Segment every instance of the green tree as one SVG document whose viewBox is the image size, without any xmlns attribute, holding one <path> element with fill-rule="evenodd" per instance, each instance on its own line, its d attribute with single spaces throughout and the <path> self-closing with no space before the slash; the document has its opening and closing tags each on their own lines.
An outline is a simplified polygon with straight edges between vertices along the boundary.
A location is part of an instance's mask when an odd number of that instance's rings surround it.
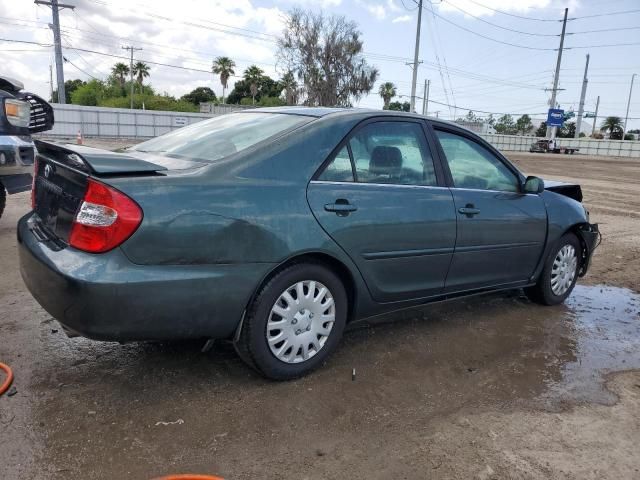
<svg viewBox="0 0 640 480">
<path fill-rule="evenodd" d="M 217 99 L 215 94 L 211 88 L 204 86 L 206 87 L 198 87 L 186 94 L 181 97 L 181 100 L 189 102 L 198 107 L 200 103 L 211 102 L 215 102 Z"/>
<path fill-rule="evenodd" d="M 94 79 L 80 86 L 72 92 L 70 99 L 71 99 L 71 103 L 79 105 L 98 106 L 100 101 L 105 97 L 105 90 L 106 90 L 104 82 Z"/>
<path fill-rule="evenodd" d="M 261 80 L 264 75 L 264 71 L 255 65 L 252 65 L 246 69 L 244 73 L 244 80 L 249 84 L 249 88 L 252 99 L 252 104 L 255 104 L 255 98 L 258 93 Z"/>
<path fill-rule="evenodd" d="M 212 67 L 212 73 L 219 75 L 220 81 L 223 88 L 222 103 L 225 103 L 225 92 L 227 88 L 230 76 L 236 74 L 234 69 L 236 65 L 235 62 L 228 57 L 224 56 L 221 56 L 216 58 L 213 62 Z"/>
<path fill-rule="evenodd" d="M 117 80 L 121 89 L 124 89 L 125 83 L 125 79 L 126 75 L 128 75 L 130 70 L 128 66 L 121 62 L 117 62 L 112 69 L 112 74 Z"/>
<path fill-rule="evenodd" d="M 496 122 L 494 126 L 497 133 L 501 134 L 512 135 L 517 132 L 515 123 L 512 116 L 508 114 L 503 114 Z"/>
<path fill-rule="evenodd" d="M 76 89 L 85 84 L 85 82 L 79 79 L 75 79 L 73 80 L 69 80 L 65 81 L 65 89 L 66 99 L 67 103 L 72 103 L 71 99 L 71 95 Z M 54 89 L 52 93 L 52 100 L 51 98 L 52 103 L 58 103 L 58 94 L 57 89 Z"/>
<path fill-rule="evenodd" d="M 383 99 L 384 105 L 383 109 L 388 110 L 391 99 L 397 95 L 397 90 L 395 85 L 391 82 L 385 82 L 380 85 L 378 92 L 380 96 Z"/>
<path fill-rule="evenodd" d="M 562 138 L 573 138 L 575 137 L 576 127 L 576 123 L 574 122 L 565 122 L 561 128 L 557 130 L 557 137 Z"/>
<path fill-rule="evenodd" d="M 397 101 L 395 102 L 390 102 L 388 109 L 388 110 L 409 112 L 410 110 L 410 103 L 408 102 L 401 102 Z"/>
<path fill-rule="evenodd" d="M 546 136 L 546 132 L 547 126 L 546 121 L 543 121 L 538 128 L 535 133 L 535 136 L 538 137 L 544 137 Z"/>
<path fill-rule="evenodd" d="M 527 114 L 523 114 L 516 122 L 515 128 L 518 133 L 522 133 L 524 135 L 528 133 L 533 129 L 533 125 L 530 116 Z"/>
<path fill-rule="evenodd" d="M 298 85 L 296 81 L 294 73 L 291 71 L 287 71 L 283 76 L 281 82 L 283 88 L 285 92 L 285 105 L 297 105 L 298 101 Z"/>
<path fill-rule="evenodd" d="M 138 82 L 140 92 L 142 93 L 143 79 L 150 76 L 150 70 L 149 66 L 145 63 L 141 61 L 137 61 L 133 67 L 133 73 L 136 78 L 137 84 Z"/>
<path fill-rule="evenodd" d="M 349 106 L 372 90 L 378 75 L 378 70 L 368 65 L 363 55 L 363 43 L 360 32 L 354 22 L 348 21 L 343 16 L 326 16 L 321 13 L 316 14 L 296 8 L 290 11 L 285 21 L 285 28 L 283 34 L 278 40 L 278 59 L 301 80 L 306 105 L 317 106 Z"/>
<path fill-rule="evenodd" d="M 609 133 L 609 139 L 621 139 L 622 137 L 623 123 L 621 118 L 616 116 L 609 116 L 604 119 L 601 125 L 600 130 Z"/>
</svg>

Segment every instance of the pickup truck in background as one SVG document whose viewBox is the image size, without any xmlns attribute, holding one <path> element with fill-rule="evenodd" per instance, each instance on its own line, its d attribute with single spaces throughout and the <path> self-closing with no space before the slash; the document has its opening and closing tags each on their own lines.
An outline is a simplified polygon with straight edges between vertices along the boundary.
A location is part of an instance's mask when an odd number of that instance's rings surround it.
<svg viewBox="0 0 640 480">
<path fill-rule="evenodd" d="M 533 153 L 545 153 L 568 154 L 572 154 L 579 151 L 579 149 L 574 147 L 570 147 L 558 146 L 556 145 L 552 148 L 550 148 L 549 141 L 548 139 L 542 139 L 532 143 L 529 151 Z"/>
<path fill-rule="evenodd" d="M 32 176 L 35 154 L 35 147 L 31 137 L 33 133 L 45 131 L 51 129 L 54 123 L 53 108 L 46 101 L 34 94 L 23 91 L 24 86 L 21 82 L 8 77 L 0 76 L 0 218 L 4 210 L 6 202 L 6 195 L 31 190 Z"/>
</svg>

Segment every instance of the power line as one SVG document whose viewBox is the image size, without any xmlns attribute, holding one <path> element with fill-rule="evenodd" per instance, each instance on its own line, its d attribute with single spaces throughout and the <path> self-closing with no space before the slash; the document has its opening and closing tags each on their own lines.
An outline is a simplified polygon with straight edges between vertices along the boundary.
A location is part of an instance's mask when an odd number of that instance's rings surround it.
<svg viewBox="0 0 640 480">
<path fill-rule="evenodd" d="M 590 30 L 574 32 L 569 32 L 565 35 L 574 35 L 581 34 L 594 33 L 609 32 L 614 31 L 629 30 L 640 29 L 640 26 L 636 26 L 632 27 L 624 27 L 618 28 L 602 29 Z"/>
<path fill-rule="evenodd" d="M 535 47 L 526 45 L 518 44 L 502 41 L 486 35 L 482 34 L 453 22 L 445 17 L 436 13 L 432 8 L 422 7 L 429 11 L 435 16 L 452 25 L 456 27 L 467 32 L 488 40 L 498 43 L 518 48 L 526 49 L 530 50 L 549 51 L 554 51 L 558 49 L 552 48 Z"/>
<path fill-rule="evenodd" d="M 88 76 L 96 80 L 100 80 L 76 65 L 72 62 L 65 56 L 63 56 L 63 58 L 64 62 L 68 63 L 75 67 L 78 70 Z"/>
<path fill-rule="evenodd" d="M 574 17 L 567 20 L 571 20 L 569 21 L 591 18 L 606 16 L 620 15 L 640 12 L 640 9 L 636 9 L 632 10 L 622 11 L 596 14 L 577 17 Z"/>
<path fill-rule="evenodd" d="M 475 15 L 461 8 L 449 1 L 445 2 L 454 8 L 467 15 L 477 20 L 492 26 L 498 28 L 508 31 L 526 35 L 542 37 L 556 37 L 560 35 L 556 34 L 549 34 L 529 32 L 523 31 L 502 26 L 491 22 Z"/>
<path fill-rule="evenodd" d="M 467 0 L 470 2 L 477 5 L 494 12 L 504 15 L 521 19 L 533 21 L 546 22 L 561 22 L 561 19 L 551 19 L 537 18 L 519 15 L 510 13 L 490 7 L 474 0 Z"/>
</svg>

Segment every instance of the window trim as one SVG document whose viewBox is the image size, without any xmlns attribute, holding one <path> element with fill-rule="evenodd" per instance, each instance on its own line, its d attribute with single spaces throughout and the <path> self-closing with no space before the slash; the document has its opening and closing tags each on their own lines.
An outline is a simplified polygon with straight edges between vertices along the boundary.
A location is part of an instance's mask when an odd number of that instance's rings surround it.
<svg viewBox="0 0 640 480">
<path fill-rule="evenodd" d="M 447 185 L 451 188 L 468 190 L 518 194 L 523 194 L 524 175 L 494 147 L 482 138 L 472 132 L 453 125 L 428 120 L 429 132 L 430 139 L 434 144 L 435 150 L 440 158 L 440 163 L 445 173 Z M 463 137 L 485 148 L 515 176 L 518 182 L 518 192 L 488 189 L 472 189 L 465 187 L 456 187 L 449 167 L 448 161 L 435 131 L 442 131 Z"/>
<path fill-rule="evenodd" d="M 325 182 L 319 179 L 320 175 L 324 172 L 327 167 L 335 158 L 344 146 L 347 145 L 352 167 L 354 182 L 338 182 L 346 184 L 364 184 L 368 182 L 358 182 L 353 154 L 349 143 L 352 137 L 371 123 L 392 122 L 413 123 L 419 125 L 423 134 L 423 139 L 425 144 L 429 151 L 433 164 L 436 181 L 436 185 L 408 185 L 419 187 L 447 187 L 447 181 L 445 172 L 441 163 L 439 152 L 434 149 L 433 143 L 430 139 L 430 133 L 424 120 L 419 118 L 400 116 L 391 116 L 379 115 L 381 116 L 370 117 L 363 120 L 356 124 L 345 136 L 332 151 L 312 176 L 310 182 Z M 384 184 L 391 186 L 408 186 L 401 184 Z"/>
</svg>

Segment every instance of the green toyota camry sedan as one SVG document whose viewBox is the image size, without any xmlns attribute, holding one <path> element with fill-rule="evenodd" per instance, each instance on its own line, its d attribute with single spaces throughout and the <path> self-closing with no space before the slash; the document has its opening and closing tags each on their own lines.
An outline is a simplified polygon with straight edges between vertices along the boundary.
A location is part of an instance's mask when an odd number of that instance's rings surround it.
<svg viewBox="0 0 640 480">
<path fill-rule="evenodd" d="M 20 264 L 23 279 L 36 300 L 62 324 L 67 333 L 99 340 L 122 341 L 198 338 L 231 340 L 242 358 L 265 376 L 275 379 L 293 379 L 321 365 L 337 346 L 348 322 L 437 300 L 488 291 L 522 288 L 533 301 L 548 305 L 561 303 L 571 292 L 578 277 L 585 274 L 600 233 L 583 206 L 580 186 L 526 177 L 499 152 L 477 135 L 451 123 L 412 114 L 370 110 L 291 107 L 253 110 L 219 116 L 144 142 L 122 154 L 79 146 L 38 142 L 31 211 L 18 222 Z"/>
</svg>

